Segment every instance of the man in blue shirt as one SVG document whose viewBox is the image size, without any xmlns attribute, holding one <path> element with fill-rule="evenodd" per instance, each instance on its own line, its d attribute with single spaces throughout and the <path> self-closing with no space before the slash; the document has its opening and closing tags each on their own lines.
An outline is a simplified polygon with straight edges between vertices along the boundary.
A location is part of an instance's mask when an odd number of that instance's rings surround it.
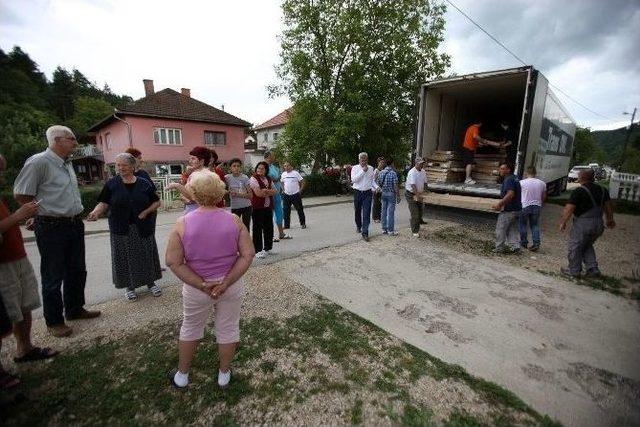
<svg viewBox="0 0 640 427">
<path fill-rule="evenodd" d="M 513 173 L 513 166 L 508 163 L 500 164 L 499 173 L 502 180 L 501 193 L 501 200 L 493 206 L 494 210 L 499 211 L 496 227 L 496 242 L 494 252 L 499 253 L 520 253 L 519 221 L 520 211 L 522 210 L 521 203 L 521 189 L 518 179 Z"/>
<path fill-rule="evenodd" d="M 400 200 L 397 174 L 393 168 L 394 163 L 392 158 L 390 157 L 385 160 L 386 165 L 385 169 L 378 173 L 376 180 L 381 190 L 381 218 L 383 233 L 395 236 L 399 234 L 395 231 L 395 206 Z"/>
</svg>

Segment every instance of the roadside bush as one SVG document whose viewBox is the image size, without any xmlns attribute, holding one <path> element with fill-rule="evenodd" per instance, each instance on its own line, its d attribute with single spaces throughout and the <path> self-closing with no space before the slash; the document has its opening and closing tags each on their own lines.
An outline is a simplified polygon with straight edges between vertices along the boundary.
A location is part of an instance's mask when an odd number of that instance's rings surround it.
<svg viewBox="0 0 640 427">
<path fill-rule="evenodd" d="M 102 189 L 102 184 L 96 185 L 84 187 L 80 187 L 80 192 L 85 215 L 88 213 L 94 208 L 97 203 L 97 199 Z M 8 188 L 0 191 L 0 196 L 8 205 L 10 212 L 14 212 L 19 206 L 13 196 L 12 188 Z"/>
<path fill-rule="evenodd" d="M 318 196 L 335 195 L 340 193 L 339 175 L 335 176 L 322 174 L 312 174 L 304 177 L 306 184 L 304 192 L 304 196 Z"/>
</svg>

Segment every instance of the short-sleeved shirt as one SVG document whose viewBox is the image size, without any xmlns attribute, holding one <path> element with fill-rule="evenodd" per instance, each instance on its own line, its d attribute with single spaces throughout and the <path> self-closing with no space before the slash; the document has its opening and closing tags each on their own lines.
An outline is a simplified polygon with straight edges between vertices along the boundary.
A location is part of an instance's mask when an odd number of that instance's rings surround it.
<svg viewBox="0 0 640 427">
<path fill-rule="evenodd" d="M 300 192 L 300 183 L 303 179 L 299 172 L 295 170 L 290 171 L 292 172 L 286 172 L 286 171 L 281 174 L 281 181 L 283 186 L 283 190 L 286 195 L 292 195 L 296 194 Z"/>
<path fill-rule="evenodd" d="M 82 213 L 83 207 L 75 173 L 70 160 L 65 161 L 48 147 L 44 152 L 38 153 L 27 159 L 14 184 L 14 194 L 19 195 L 34 196 L 39 203 L 38 215 L 64 217 L 71 217 Z"/>
<path fill-rule="evenodd" d="M 232 174 L 226 174 L 225 177 L 225 181 L 230 191 L 241 192 L 247 192 L 247 187 L 249 187 L 249 178 L 244 174 L 239 174 L 237 177 Z M 231 209 L 239 209 L 246 208 L 251 206 L 251 201 L 249 198 L 245 198 L 232 195 L 230 195 Z"/>
<path fill-rule="evenodd" d="M 381 188 L 383 193 L 395 193 L 398 185 L 398 178 L 396 173 L 391 167 L 387 167 L 379 173 L 377 179 L 377 183 Z"/>
<path fill-rule="evenodd" d="M 575 205 L 574 216 L 578 217 L 585 213 L 594 207 L 593 203 L 586 190 L 582 187 L 578 187 L 572 191 L 572 192 L 567 203 Z M 610 200 L 610 195 L 607 189 L 595 183 L 590 182 L 582 185 L 588 188 L 592 195 L 598 207 L 602 207 L 604 203 Z"/>
<path fill-rule="evenodd" d="M 249 181 L 251 187 L 255 195 L 255 192 L 260 190 L 260 186 L 256 178 L 252 176 Z M 269 197 L 265 197 L 264 206 L 265 208 L 270 206 L 270 202 L 271 198 Z M 262 181 L 265 188 L 268 186 L 268 180 L 265 178 L 261 178 Z"/>
<path fill-rule="evenodd" d="M 542 206 L 542 201 L 547 190 L 545 182 L 537 178 L 527 178 L 520 181 L 521 193 L 521 203 L 523 209 L 529 206 Z"/>
<path fill-rule="evenodd" d="M 415 185 L 416 189 L 419 193 L 423 192 L 426 182 L 426 172 L 423 168 L 419 171 L 414 167 L 409 170 L 407 174 L 407 178 L 405 183 L 405 187 L 406 191 L 413 193 L 412 185 Z"/>
<path fill-rule="evenodd" d="M 97 201 L 108 204 L 112 204 L 112 193 L 108 186 L 104 185 L 102 190 L 98 197 Z M 149 200 L 150 204 L 157 202 L 159 198 L 152 186 L 148 188 L 150 189 L 145 193 Z M 134 189 L 137 183 L 123 183 L 124 186 L 130 194 Z M 135 224 L 137 221 L 136 214 L 132 209 L 129 218 L 129 224 Z M 143 178 L 137 178 L 140 179 L 145 179 Z"/>
<path fill-rule="evenodd" d="M 15 224 L 3 233 L 2 234 L 2 239 L 0 242 L 0 263 L 13 262 L 21 259 L 27 256 L 24 246 L 22 235 L 18 224 Z M 0 220 L 4 220 L 10 216 L 10 212 L 4 201 L 0 199 Z"/>
<path fill-rule="evenodd" d="M 521 191 L 520 184 L 517 177 L 514 175 L 507 175 L 502 183 L 501 190 L 501 197 L 504 198 L 510 190 L 514 190 L 515 195 L 509 203 L 505 205 L 503 211 L 506 212 L 511 212 L 518 211 L 522 210 L 521 201 Z"/>
<path fill-rule="evenodd" d="M 478 141 L 474 138 L 479 135 L 479 125 L 476 124 L 469 126 L 466 130 L 462 147 L 475 152 L 478 146 Z"/>
</svg>

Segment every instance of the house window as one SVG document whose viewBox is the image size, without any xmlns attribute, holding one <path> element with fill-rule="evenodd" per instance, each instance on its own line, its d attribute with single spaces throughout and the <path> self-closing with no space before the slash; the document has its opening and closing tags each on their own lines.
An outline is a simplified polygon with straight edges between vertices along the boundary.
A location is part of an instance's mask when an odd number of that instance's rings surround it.
<svg viewBox="0 0 640 427">
<path fill-rule="evenodd" d="M 273 138 L 274 142 L 277 141 L 279 135 L 276 131 L 273 135 Z"/>
<path fill-rule="evenodd" d="M 268 142 L 268 132 L 265 132 L 263 135 L 263 142 L 266 143 Z"/>
<path fill-rule="evenodd" d="M 106 150 L 109 151 L 111 150 L 111 135 L 110 133 L 106 133 L 105 138 L 105 142 Z"/>
<path fill-rule="evenodd" d="M 183 171 L 183 166 L 180 164 L 155 164 L 156 172 L 156 176 L 175 175 L 180 175 Z"/>
<path fill-rule="evenodd" d="M 163 128 L 154 128 L 154 143 L 162 145 L 181 145 L 182 143 L 181 129 Z"/>
<path fill-rule="evenodd" d="M 222 145 L 226 145 L 226 132 L 204 131 L 204 145 L 215 145 L 219 146 Z"/>
</svg>

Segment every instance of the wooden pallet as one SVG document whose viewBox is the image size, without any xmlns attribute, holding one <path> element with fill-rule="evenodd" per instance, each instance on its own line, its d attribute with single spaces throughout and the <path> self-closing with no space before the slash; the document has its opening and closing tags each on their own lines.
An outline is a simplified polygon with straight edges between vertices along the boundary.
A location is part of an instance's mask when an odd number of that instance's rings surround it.
<svg viewBox="0 0 640 427">
<path fill-rule="evenodd" d="M 466 209 L 498 213 L 491 208 L 497 201 L 496 199 L 480 197 L 456 195 L 450 194 L 442 194 L 429 192 L 422 195 L 420 199 L 423 203 Z"/>
</svg>

